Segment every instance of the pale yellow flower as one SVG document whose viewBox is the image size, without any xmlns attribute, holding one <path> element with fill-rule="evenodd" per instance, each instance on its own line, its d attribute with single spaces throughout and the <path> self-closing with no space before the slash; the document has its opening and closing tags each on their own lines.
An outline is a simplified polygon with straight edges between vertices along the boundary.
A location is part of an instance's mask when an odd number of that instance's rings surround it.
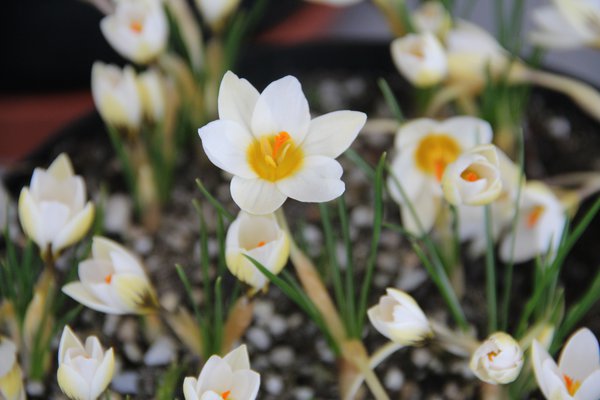
<svg viewBox="0 0 600 400">
<path fill-rule="evenodd" d="M 517 342 L 509 335 L 503 332 L 496 332 L 489 337 L 476 349 L 471 358 L 470 364 L 470 368 L 479 379 L 485 382 L 493 384 L 506 384 L 514 381 L 519 375 L 523 365 L 523 352 Z"/>
<path fill-rule="evenodd" d="M 4 400 L 26 400 L 25 390 L 23 386 L 23 374 L 17 359 L 17 349 L 15 344 L 8 338 L 0 336 L 0 398 Z"/>
<path fill-rule="evenodd" d="M 435 35 L 429 32 L 418 34 L 409 34 L 394 40 L 391 44 L 391 54 L 396 67 L 409 82 L 417 87 L 428 87 L 437 84 L 446 78 L 447 72 L 447 61 L 445 52 L 441 44 Z"/>
</svg>

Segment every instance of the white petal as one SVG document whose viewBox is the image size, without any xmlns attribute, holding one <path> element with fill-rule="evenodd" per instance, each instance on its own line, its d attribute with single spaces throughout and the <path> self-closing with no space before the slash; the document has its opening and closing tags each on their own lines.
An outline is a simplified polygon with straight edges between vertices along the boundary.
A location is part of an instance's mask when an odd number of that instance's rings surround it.
<svg viewBox="0 0 600 400">
<path fill-rule="evenodd" d="M 420 236 L 421 235 L 429 232 L 433 226 L 438 215 L 440 204 L 440 200 L 439 196 L 435 196 L 430 187 L 430 185 L 424 185 L 422 189 L 415 199 L 411 200 L 412 206 L 417 218 L 415 218 L 408 205 L 402 205 L 401 208 L 402 222 L 405 229 L 412 233 Z"/>
<path fill-rule="evenodd" d="M 281 192 L 275 184 L 261 179 L 245 179 L 238 176 L 234 176 L 231 182 L 230 188 L 232 197 L 235 203 L 244 211 L 254 214 L 266 214 L 271 213 L 278 209 L 286 200 L 287 196 Z"/>
<path fill-rule="evenodd" d="M 81 282 L 73 282 L 63 286 L 62 291 L 68 296 L 87 307 L 100 312 L 118 315 L 127 313 L 126 311 L 121 309 L 110 306 L 103 303 L 89 292 L 83 285 Z"/>
<path fill-rule="evenodd" d="M 39 210 L 29 190 L 25 187 L 21 191 L 19 198 L 18 207 L 19 219 L 25 234 L 41 247 L 47 245 L 41 241 L 40 229 L 41 219 Z"/>
<path fill-rule="evenodd" d="M 233 371 L 244 369 L 250 369 L 249 357 L 246 345 L 241 345 L 224 356 L 223 360 L 228 363 L 231 367 Z"/>
<path fill-rule="evenodd" d="M 287 76 L 269 84 L 261 94 L 256 104 L 252 119 L 252 132 L 256 138 L 266 135 L 275 135 L 281 132 L 287 132 L 295 143 L 302 143 L 308 131 L 310 122 L 310 116 L 308 103 L 299 82 L 295 77 Z"/>
<path fill-rule="evenodd" d="M 600 350 L 597 339 L 589 329 L 585 328 L 579 330 L 569 339 L 561 353 L 558 364 L 560 370 L 575 380 L 582 381 L 594 371 L 600 369 Z"/>
<path fill-rule="evenodd" d="M 59 366 L 57 373 L 57 380 L 61 389 L 70 399 L 87 400 L 94 400 L 90 396 L 90 389 L 89 384 L 79 373 L 79 372 L 69 365 L 63 364 Z"/>
<path fill-rule="evenodd" d="M 423 189 L 425 185 L 430 185 L 431 178 L 426 175 L 417 168 L 414 164 L 414 158 L 415 146 L 411 146 L 396 156 L 392 162 L 391 169 L 392 172 L 388 178 L 387 184 L 390 194 L 395 201 L 400 204 L 405 204 L 409 201 L 413 201 Z"/>
<path fill-rule="evenodd" d="M 231 397 L 235 399 L 254 400 L 257 396 L 260 384 L 260 375 L 254 371 L 246 369 L 247 370 L 239 370 L 234 372 L 233 379 L 235 383 L 231 390 Z"/>
<path fill-rule="evenodd" d="M 236 122 L 225 120 L 216 120 L 199 129 L 199 134 L 202 141 L 203 148 L 210 161 L 218 167 L 232 174 L 248 179 L 256 177 L 256 174 L 251 169 L 247 160 L 247 150 L 252 142 L 253 138 L 250 134 L 243 126 Z"/>
<path fill-rule="evenodd" d="M 576 393 L 575 398 L 578 400 L 596 400 L 600 399 L 600 370 L 596 370 L 584 380 Z"/>
<path fill-rule="evenodd" d="M 311 121 L 308 133 L 302 145 L 302 149 L 306 155 L 321 155 L 333 158 L 337 158 L 341 154 L 351 145 L 366 122 L 366 114 L 360 112 L 350 111 L 336 111 L 316 118 Z"/>
<path fill-rule="evenodd" d="M 85 208 L 71 219 L 56 236 L 52 244 L 53 252 L 57 253 L 61 250 L 69 246 L 82 239 L 84 235 L 89 231 L 94 219 L 94 205 L 90 202 L 88 202 Z"/>
<path fill-rule="evenodd" d="M 343 171 L 341 165 L 336 161 L 328 157 L 320 156 L 310 156 L 305 158 L 303 167 L 300 171 L 288 178 L 281 180 L 276 183 L 277 187 L 287 196 L 299 201 L 308 202 L 324 202 L 332 200 L 340 196 L 345 191 L 345 184 L 339 179 Z"/>
<path fill-rule="evenodd" d="M 460 116 L 447 119 L 439 126 L 440 134 L 445 132 L 451 134 L 459 141 L 463 151 L 471 148 L 477 145 L 490 143 L 493 135 L 491 126 L 488 122 L 478 118 L 466 116 Z"/>
<path fill-rule="evenodd" d="M 70 159 L 66 153 L 61 153 L 52 163 L 48 168 L 47 171 L 49 173 L 57 179 L 62 180 L 67 179 L 74 176 L 74 172 L 72 164 Z"/>
<path fill-rule="evenodd" d="M 212 355 L 207 361 L 203 367 L 198 379 L 197 387 L 197 392 L 200 393 L 210 390 L 220 393 L 230 390 L 233 385 L 232 376 L 232 370 L 229 364 L 222 359 L 221 357 Z"/>
<path fill-rule="evenodd" d="M 39 205 L 41 232 L 40 236 L 43 243 L 52 243 L 61 231 L 67 224 L 70 214 L 70 209 L 62 203 L 54 201 L 44 201 Z"/>
<path fill-rule="evenodd" d="M 219 118 L 223 120 L 231 120 L 245 127 L 248 132 L 250 132 L 251 126 L 252 114 L 259 97 L 259 93 L 247 80 L 238 78 L 233 72 L 227 71 L 222 79 L 219 91 L 218 102 Z"/>
<path fill-rule="evenodd" d="M 395 136 L 395 147 L 401 151 L 411 144 L 415 144 L 420 141 L 422 137 L 438 130 L 439 123 L 433 119 L 423 118 L 419 118 L 402 125 Z"/>
<path fill-rule="evenodd" d="M 83 352 L 85 350 L 83 345 L 77 336 L 76 336 L 68 325 L 65 325 L 59 344 L 58 359 L 59 364 L 65 360 L 65 355 L 67 350 L 73 348 L 78 349 Z"/>
<path fill-rule="evenodd" d="M 196 391 L 197 380 L 195 378 L 191 377 L 187 377 L 184 379 L 183 388 L 184 396 L 185 400 L 199 400 L 199 397 L 197 392 Z"/>
<path fill-rule="evenodd" d="M 127 272 L 139 275 L 146 275 L 139 260 L 129 251 L 127 249 L 116 242 L 105 237 L 99 236 L 94 236 L 92 243 L 93 260 L 101 260 L 110 263 L 116 272 Z"/>
<path fill-rule="evenodd" d="M 107 387 L 111 381 L 114 373 L 114 353 L 111 347 L 104 355 L 102 361 L 95 371 L 94 376 L 91 383 L 91 391 L 90 395 L 94 398 L 99 398 L 102 393 Z"/>
<path fill-rule="evenodd" d="M 15 343 L 9 339 L 5 337 L 0 336 L 0 360 L 2 360 L 2 363 L 0 363 L 0 379 L 9 373 L 16 361 L 16 355 L 17 349 Z"/>
<path fill-rule="evenodd" d="M 534 340 L 532 344 L 531 357 L 533 368 L 538 385 L 540 389 L 546 398 L 549 398 L 550 393 L 549 393 L 543 369 L 543 365 L 548 361 L 554 363 L 554 362 L 546 350 L 540 344 L 537 340 Z"/>
</svg>

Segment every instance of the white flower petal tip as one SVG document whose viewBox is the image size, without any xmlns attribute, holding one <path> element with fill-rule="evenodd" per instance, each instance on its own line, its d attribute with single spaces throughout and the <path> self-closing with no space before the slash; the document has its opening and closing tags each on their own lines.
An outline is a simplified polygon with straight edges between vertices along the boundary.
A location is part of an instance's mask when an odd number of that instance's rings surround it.
<svg viewBox="0 0 600 400">
<path fill-rule="evenodd" d="M 417 32 L 421 33 L 428 32 L 432 33 L 441 38 L 452 26 L 452 19 L 446 7 L 441 3 L 443 2 L 434 0 L 432 1 L 427 1 L 422 3 L 412 15 L 412 21 Z"/>
<path fill-rule="evenodd" d="M 522 368 L 524 359 L 523 352 L 518 343 L 509 335 L 503 332 L 496 332 L 486 339 L 471 356 L 470 367 L 474 374 L 482 381 L 492 384 L 506 384 L 514 381 L 519 375 Z"/>
<path fill-rule="evenodd" d="M 236 219 L 229 227 L 226 238 L 226 264 L 231 273 L 240 280 L 252 286 L 254 291 L 262 289 L 270 282 L 247 257 L 251 257 L 262 265 L 273 274 L 278 274 L 286 264 L 290 253 L 290 239 L 286 231 L 281 228 L 273 214 L 261 215 L 253 215 L 241 211 Z"/>
<path fill-rule="evenodd" d="M 536 380 L 541 391 L 546 398 L 550 400 L 557 399 L 574 400 L 591 400 L 600 398 L 600 351 L 597 339 L 588 328 L 583 328 L 572 335 L 564 346 L 560 356 L 558 366 L 554 361 L 543 346 L 537 340 L 532 343 L 531 357 Z"/>
<path fill-rule="evenodd" d="M 166 48 L 168 36 L 168 23 L 161 0 L 124 0 L 116 3 L 116 8 L 114 14 L 106 16 L 100 23 L 101 30 L 106 39 L 116 51 L 126 58 L 138 64 L 147 64 L 157 58 Z"/>
<path fill-rule="evenodd" d="M 59 386 L 67 397 L 74 400 L 96 400 L 105 391 L 113 377 L 115 360 L 113 348 L 105 352 L 96 336 L 87 337 L 84 345 L 71 330 L 69 326 L 65 326 L 60 340 L 57 378 Z"/>
<path fill-rule="evenodd" d="M 133 254 L 115 242 L 103 237 L 94 237 L 92 248 L 92 258 L 83 261 L 79 264 L 78 271 L 80 281 L 67 284 L 61 289 L 65 294 L 84 305 L 97 311 L 109 314 L 147 314 L 156 312 L 158 304 L 154 288 L 147 276 L 142 265 Z"/>
<path fill-rule="evenodd" d="M 47 170 L 36 168 L 31 179 L 30 186 L 23 188 L 20 195 L 18 208 L 20 221 L 26 235 L 32 239 L 39 247 L 43 258 L 52 257 L 56 258 L 63 249 L 75 243 L 83 238 L 91 226 L 94 216 L 94 207 L 92 203 L 85 203 L 85 184 L 82 178 L 74 174 L 72 165 L 68 156 L 63 153 L 55 160 Z"/>
<path fill-rule="evenodd" d="M 491 203 L 499 197 L 502 191 L 502 184 L 498 154 L 495 146 L 490 144 L 477 146 L 469 150 L 464 153 L 454 162 L 448 165 L 442 178 L 442 190 L 447 201 L 455 206 L 462 205 L 478 206 Z"/>
<path fill-rule="evenodd" d="M 8 400 L 25 400 L 25 390 L 23 384 L 23 374 L 17 359 L 17 347 L 10 339 L 0 336 L 0 398 Z"/>
<path fill-rule="evenodd" d="M 368 316 L 371 323 L 380 333 L 395 342 L 407 346 L 417 344 L 433 335 L 430 325 L 425 315 L 414 299 L 406 293 L 393 288 L 387 288 L 387 294 L 381 297 L 378 304 L 372 307 L 368 311 Z"/>
<path fill-rule="evenodd" d="M 283 204 L 288 197 L 305 202 L 322 202 L 331 200 L 342 194 L 345 188 L 341 178 L 342 173 L 341 166 L 334 159 L 349 147 L 366 121 L 366 115 L 358 112 L 342 111 L 327 114 L 311 121 L 308 104 L 298 80 L 290 75 L 270 83 L 260 95 L 251 84 L 228 71 L 222 81 L 219 94 L 219 118 L 198 130 L 204 150 L 210 161 L 218 167 L 234 175 L 231 184 L 231 197 L 243 211 L 253 214 L 270 214 Z"/>
<path fill-rule="evenodd" d="M 237 400 L 254 400 L 257 396 L 260 385 L 260 375 L 256 372 L 250 369 L 248 353 L 246 347 L 242 345 L 223 357 L 215 355 L 211 356 L 206 362 L 197 379 L 190 377 L 185 377 L 183 388 L 185 400 L 210 399 L 225 399 L 229 398 Z"/>
<path fill-rule="evenodd" d="M 391 55 L 396 67 L 409 82 L 417 87 L 428 87 L 439 83 L 446 77 L 448 69 L 445 51 L 436 36 L 429 32 L 418 34 L 409 34 L 394 40 L 391 45 Z"/>
<path fill-rule="evenodd" d="M 225 21 L 237 8 L 241 0 L 196 0 L 196 4 L 204 20 L 208 23 L 213 31 L 220 31 L 223 27 Z"/>
</svg>

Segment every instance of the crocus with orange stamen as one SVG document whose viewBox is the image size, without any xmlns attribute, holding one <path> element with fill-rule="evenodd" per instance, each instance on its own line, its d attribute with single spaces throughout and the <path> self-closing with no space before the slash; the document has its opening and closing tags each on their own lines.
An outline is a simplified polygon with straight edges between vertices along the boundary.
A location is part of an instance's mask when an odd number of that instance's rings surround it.
<svg viewBox="0 0 600 400">
<path fill-rule="evenodd" d="M 392 58 L 396 67 L 407 80 L 416 87 L 429 87 L 439 83 L 446 78 L 447 70 L 447 63 L 445 51 L 442 45 L 438 39 L 433 33 L 427 32 L 419 34 L 409 34 L 396 39 L 392 42 L 390 47 Z"/>
<path fill-rule="evenodd" d="M 239 78 L 231 72 L 227 72 L 221 83 L 218 100 L 219 118 L 198 130 L 205 153 L 216 166 L 234 175 L 230 185 L 232 198 L 241 209 L 252 214 L 269 214 L 279 208 L 288 197 L 305 202 L 325 202 L 336 198 L 344 192 L 345 186 L 341 179 L 342 167 L 335 159 L 349 147 L 366 121 L 366 115 L 360 112 L 348 111 L 333 112 L 311 120 L 308 103 L 296 78 L 288 76 L 269 84 L 261 94 L 247 81 Z"/>
<path fill-rule="evenodd" d="M 476 349 L 471 358 L 470 367 L 474 374 L 482 381 L 493 384 L 506 384 L 514 381 L 518 376 L 521 370 L 524 358 L 523 353 L 518 343 L 509 335 L 503 332 L 496 332 L 489 337 Z"/>
</svg>

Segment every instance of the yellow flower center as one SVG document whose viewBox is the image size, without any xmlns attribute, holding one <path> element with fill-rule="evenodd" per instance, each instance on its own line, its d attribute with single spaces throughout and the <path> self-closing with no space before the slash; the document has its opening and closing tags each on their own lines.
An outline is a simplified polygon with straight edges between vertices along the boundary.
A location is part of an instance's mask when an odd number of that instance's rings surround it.
<svg viewBox="0 0 600 400">
<path fill-rule="evenodd" d="M 478 173 L 468 168 L 461 173 L 461 178 L 469 182 L 474 182 L 481 179 L 481 177 Z"/>
<path fill-rule="evenodd" d="M 292 175 L 299 170 L 302 165 L 304 159 L 304 155 L 301 149 L 295 145 L 294 141 L 287 132 L 283 131 L 275 135 L 266 135 L 252 142 L 247 151 L 247 159 L 253 171 L 261 178 L 273 182 L 283 179 Z"/>
<path fill-rule="evenodd" d="M 143 29 L 143 25 L 141 21 L 137 20 L 132 20 L 129 26 L 131 30 L 135 33 L 141 33 L 141 32 Z"/>
<path fill-rule="evenodd" d="M 563 377 L 568 393 L 572 396 L 576 395 L 575 394 L 579 389 L 581 385 L 581 381 L 574 380 L 570 377 L 564 373 Z"/>
<path fill-rule="evenodd" d="M 440 182 L 447 165 L 455 161 L 458 157 L 461 151 L 460 146 L 455 139 L 448 135 L 444 134 L 429 134 L 421 140 L 416 151 L 415 156 L 417 166 L 424 172 L 433 176 Z"/>
<path fill-rule="evenodd" d="M 539 220 L 545 210 L 546 209 L 542 206 L 538 205 L 539 206 L 536 206 L 528 213 L 527 218 L 526 224 L 529 229 L 531 229 L 535 227 Z"/>
</svg>

